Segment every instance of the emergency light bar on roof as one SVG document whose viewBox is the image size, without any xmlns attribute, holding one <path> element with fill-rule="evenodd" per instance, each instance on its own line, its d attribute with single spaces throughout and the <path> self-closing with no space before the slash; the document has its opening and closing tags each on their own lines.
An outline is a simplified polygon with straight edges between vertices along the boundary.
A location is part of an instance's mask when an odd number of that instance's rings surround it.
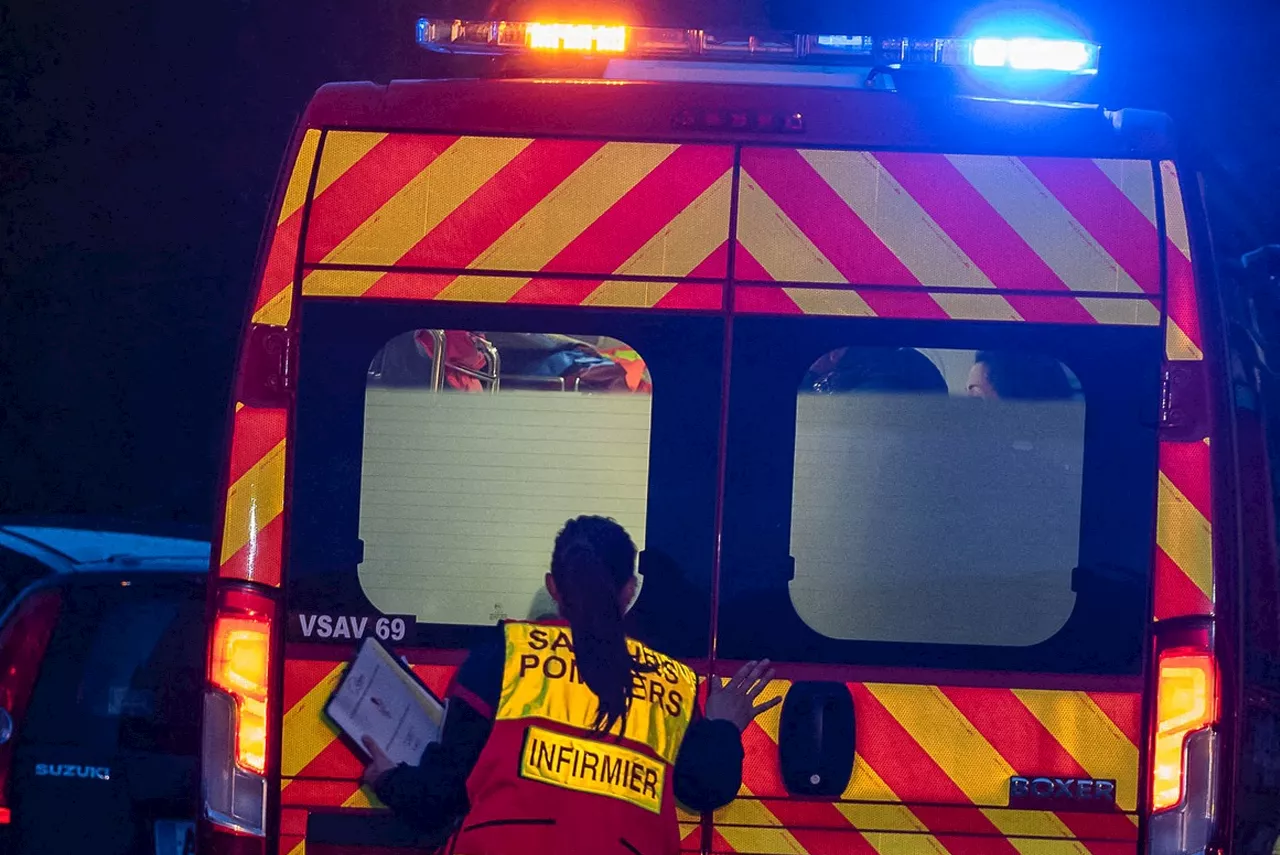
<svg viewBox="0 0 1280 855">
<path fill-rule="evenodd" d="M 423 18 L 417 24 L 417 42 L 427 49 L 450 54 L 503 55 L 554 52 L 621 58 L 670 59 L 801 61 L 807 60 L 864 66 L 932 66 L 1044 71 L 1072 74 L 1096 74 L 1100 49 L 1098 45 L 1076 40 L 1032 38 L 925 39 L 839 35 L 783 34 L 739 35 L 716 34 L 705 30 L 582 24 L 492 21 L 471 22 Z"/>
</svg>

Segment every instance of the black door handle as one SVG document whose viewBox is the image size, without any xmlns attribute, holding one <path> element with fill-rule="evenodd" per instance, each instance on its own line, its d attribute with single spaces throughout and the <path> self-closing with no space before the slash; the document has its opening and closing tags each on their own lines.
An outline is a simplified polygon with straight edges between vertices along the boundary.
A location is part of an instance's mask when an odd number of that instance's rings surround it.
<svg viewBox="0 0 1280 855">
<path fill-rule="evenodd" d="M 835 798 L 843 793 L 852 775 L 856 744 L 855 713 L 851 694 L 846 684 L 831 682 L 799 682 L 792 685 L 787 693 L 782 709 L 779 734 L 779 761 L 784 784 L 789 792 L 798 795 Z"/>
</svg>

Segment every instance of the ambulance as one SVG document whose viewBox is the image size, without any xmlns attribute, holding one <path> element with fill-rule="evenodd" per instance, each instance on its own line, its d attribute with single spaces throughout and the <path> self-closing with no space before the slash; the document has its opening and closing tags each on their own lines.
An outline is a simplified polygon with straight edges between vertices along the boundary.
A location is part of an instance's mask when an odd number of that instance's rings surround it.
<svg viewBox="0 0 1280 855">
<path fill-rule="evenodd" d="M 498 72 L 477 77 L 326 85 L 309 102 L 288 150 L 265 235 L 236 376 L 213 568 L 201 769 L 201 855 L 309 855 L 449 851 L 448 839 L 422 839 L 359 783 L 365 757 L 326 716 L 325 705 L 360 643 L 377 638 L 441 696 L 470 646 L 500 620 L 541 618 L 554 610 L 542 582 L 556 530 L 578 513 L 615 517 L 642 548 L 630 634 L 690 665 L 704 680 L 765 656 L 777 663 L 780 705 L 748 727 L 739 798 L 712 814 L 681 813 L 682 851 L 707 855 L 1092 855 L 1269 852 L 1280 829 L 1280 618 L 1265 393 L 1271 386 L 1248 305 L 1214 268 L 1200 180 L 1160 114 L 1007 96 L 1022 80 L 1071 86 L 1096 75 L 1101 48 L 1087 41 L 1010 33 L 916 40 L 855 33 L 729 34 L 581 22 L 422 20 L 415 36 L 425 51 L 491 59 Z"/>
</svg>

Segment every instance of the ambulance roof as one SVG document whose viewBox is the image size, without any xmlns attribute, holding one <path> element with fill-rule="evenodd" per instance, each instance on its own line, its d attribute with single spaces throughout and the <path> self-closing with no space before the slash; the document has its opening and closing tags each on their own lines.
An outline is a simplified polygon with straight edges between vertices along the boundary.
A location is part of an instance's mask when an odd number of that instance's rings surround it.
<svg viewBox="0 0 1280 855">
<path fill-rule="evenodd" d="M 509 79 L 451 79 L 327 84 L 316 92 L 303 118 L 304 127 L 499 135 L 560 136 L 718 143 L 739 142 L 811 147 L 829 146 L 931 150 L 966 153 L 1116 158 L 1167 158 L 1175 155 L 1171 123 L 1163 114 L 1130 110 L 1111 111 L 1095 106 L 819 87 L 661 81 Z M 750 130 L 761 116 L 773 118 L 769 130 Z"/>
</svg>

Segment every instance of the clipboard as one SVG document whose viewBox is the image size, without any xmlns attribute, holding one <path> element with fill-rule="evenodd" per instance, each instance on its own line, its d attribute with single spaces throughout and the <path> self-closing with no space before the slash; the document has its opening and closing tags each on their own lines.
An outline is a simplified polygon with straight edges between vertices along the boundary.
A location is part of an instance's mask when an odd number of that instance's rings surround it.
<svg viewBox="0 0 1280 855">
<path fill-rule="evenodd" d="M 393 762 L 417 765 L 428 744 L 440 741 L 448 704 L 439 699 L 406 664 L 375 638 L 369 637 L 363 641 L 325 705 L 325 714 L 353 744 L 362 756 L 369 757 L 363 742 L 364 737 L 370 736 Z"/>
</svg>

